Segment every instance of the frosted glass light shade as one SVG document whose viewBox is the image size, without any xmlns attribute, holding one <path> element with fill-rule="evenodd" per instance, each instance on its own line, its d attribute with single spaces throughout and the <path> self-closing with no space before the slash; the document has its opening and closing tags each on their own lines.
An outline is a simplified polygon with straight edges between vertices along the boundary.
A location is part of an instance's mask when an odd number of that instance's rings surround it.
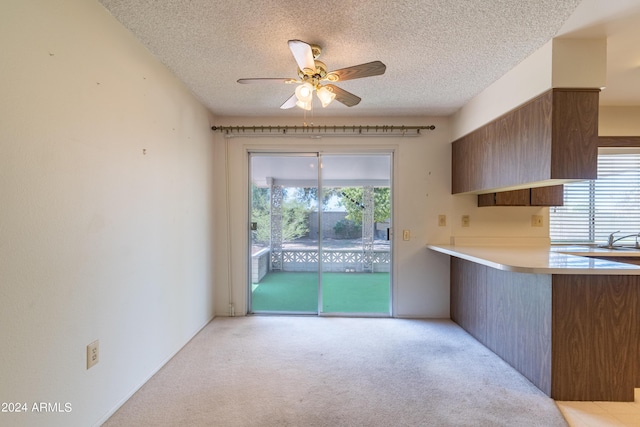
<svg viewBox="0 0 640 427">
<path fill-rule="evenodd" d="M 296 88 L 295 92 L 296 96 L 300 102 L 306 103 L 310 103 L 312 99 L 313 90 L 313 86 L 311 84 L 307 83 L 303 83 Z"/>
<path fill-rule="evenodd" d="M 336 96 L 337 95 L 325 87 L 322 87 L 317 90 L 317 95 L 321 102 L 323 108 L 330 104 Z"/>
</svg>

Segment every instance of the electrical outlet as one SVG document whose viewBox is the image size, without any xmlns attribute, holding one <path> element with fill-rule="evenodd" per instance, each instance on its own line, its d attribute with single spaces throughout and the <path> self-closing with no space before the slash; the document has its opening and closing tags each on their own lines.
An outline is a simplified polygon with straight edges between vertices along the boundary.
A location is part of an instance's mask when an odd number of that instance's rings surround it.
<svg viewBox="0 0 640 427">
<path fill-rule="evenodd" d="M 543 225 L 543 216 L 541 215 L 532 215 L 531 218 L 531 226 L 534 227 L 542 227 Z"/>
<path fill-rule="evenodd" d="M 91 368 L 99 362 L 99 340 L 97 340 L 87 345 L 87 369 Z"/>
<path fill-rule="evenodd" d="M 446 226 L 446 215 L 438 215 L 438 226 Z"/>
<path fill-rule="evenodd" d="M 410 239 L 410 230 L 403 230 L 403 240 L 405 241 L 409 241 Z"/>
<path fill-rule="evenodd" d="M 463 215 L 462 218 L 462 227 L 469 227 L 470 225 L 470 219 L 469 215 Z"/>
</svg>

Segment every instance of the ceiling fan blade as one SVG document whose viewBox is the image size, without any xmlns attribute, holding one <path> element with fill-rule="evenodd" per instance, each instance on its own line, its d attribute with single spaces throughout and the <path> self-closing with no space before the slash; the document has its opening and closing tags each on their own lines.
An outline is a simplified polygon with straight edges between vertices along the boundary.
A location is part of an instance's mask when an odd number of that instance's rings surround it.
<svg viewBox="0 0 640 427">
<path fill-rule="evenodd" d="M 348 80 L 380 75 L 385 73 L 386 67 L 380 60 L 358 65 L 337 70 L 329 72 L 324 79 L 334 82 Z"/>
<path fill-rule="evenodd" d="M 288 43 L 290 49 L 297 63 L 299 68 L 304 72 L 306 70 L 310 70 L 311 73 L 315 72 L 315 63 L 311 46 L 309 44 L 299 40 L 289 40 Z"/>
<path fill-rule="evenodd" d="M 246 78 L 237 80 L 238 83 L 245 84 L 249 84 L 270 83 L 285 83 L 290 84 L 299 82 L 295 79 L 289 78 Z"/>
<path fill-rule="evenodd" d="M 332 84 L 328 84 L 328 85 L 323 86 L 336 94 L 335 100 L 340 102 L 349 107 L 357 105 L 361 100 L 359 97 Z"/>
<path fill-rule="evenodd" d="M 297 98 L 295 94 L 295 92 L 291 97 L 286 100 L 280 107 L 280 109 L 288 109 L 292 108 L 296 106 Z"/>
</svg>

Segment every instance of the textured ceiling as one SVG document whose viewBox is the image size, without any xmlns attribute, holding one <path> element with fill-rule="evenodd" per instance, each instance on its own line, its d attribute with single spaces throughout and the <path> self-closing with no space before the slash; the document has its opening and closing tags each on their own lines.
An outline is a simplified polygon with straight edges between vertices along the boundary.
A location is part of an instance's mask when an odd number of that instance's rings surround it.
<svg viewBox="0 0 640 427">
<path fill-rule="evenodd" d="M 452 113 L 556 35 L 581 2 L 576 0 L 369 0 L 365 2 L 328 0 L 317 4 L 292 0 L 99 0 L 102 4 L 181 80 L 216 116 L 300 116 L 300 109 L 280 110 L 279 106 L 293 93 L 294 86 L 282 84 L 240 85 L 236 79 L 262 77 L 296 78 L 296 64 L 287 45 L 288 39 L 297 39 L 322 46 L 321 59 L 332 70 L 377 60 L 387 65 L 385 75 L 341 82 L 338 86 L 361 97 L 362 103 L 350 108 L 336 102 L 323 110 L 316 101 L 313 112 L 317 116 L 400 116 L 447 115 Z"/>
</svg>

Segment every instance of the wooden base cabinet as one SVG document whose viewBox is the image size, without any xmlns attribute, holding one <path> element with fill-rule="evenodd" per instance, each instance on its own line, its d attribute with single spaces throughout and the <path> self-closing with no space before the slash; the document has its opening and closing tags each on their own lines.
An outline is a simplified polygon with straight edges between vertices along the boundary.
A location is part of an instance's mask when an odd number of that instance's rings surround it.
<svg viewBox="0 0 640 427">
<path fill-rule="evenodd" d="M 640 386 L 640 276 L 596 275 L 556 275 L 517 273 L 500 270 L 457 258 L 451 257 L 451 318 L 464 329 L 521 373 L 552 399 L 563 400 L 634 401 L 634 388 Z"/>
</svg>

